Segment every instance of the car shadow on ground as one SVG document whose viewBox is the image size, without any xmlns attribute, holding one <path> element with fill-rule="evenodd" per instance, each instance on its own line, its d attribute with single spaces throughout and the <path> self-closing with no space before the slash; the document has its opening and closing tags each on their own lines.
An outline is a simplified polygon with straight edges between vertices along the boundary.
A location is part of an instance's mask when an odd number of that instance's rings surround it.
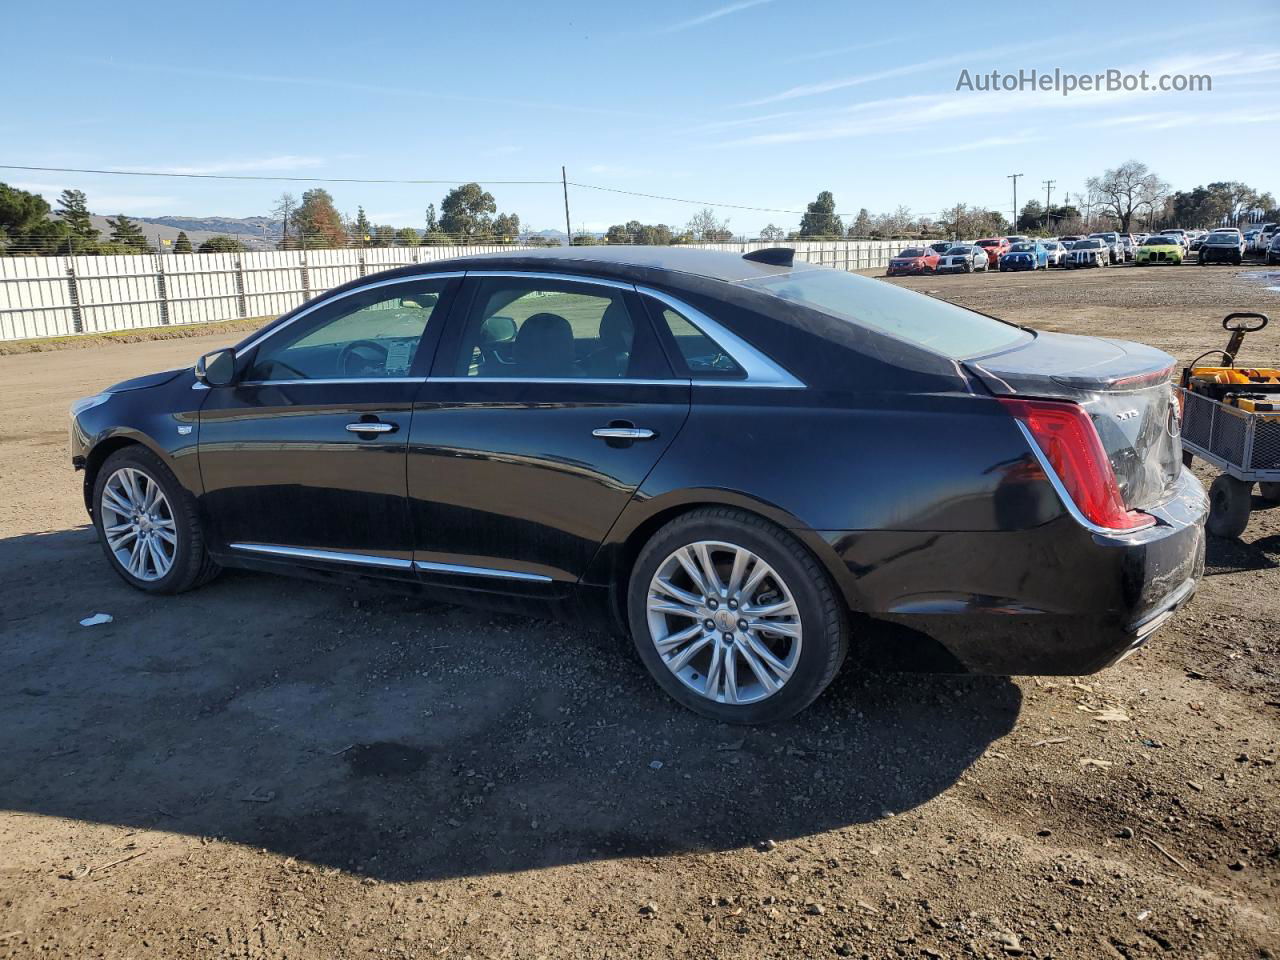
<svg viewBox="0 0 1280 960">
<path fill-rule="evenodd" d="M 854 825 L 912 809 L 947 789 L 992 742 L 1012 730 L 1021 704 L 1018 688 L 1006 679 L 870 673 L 850 662 L 827 694 L 795 720 L 768 728 L 734 728 L 699 718 L 669 702 L 619 641 L 558 624 L 470 610 L 374 590 L 230 572 L 205 588 L 176 598 L 150 598 L 124 586 L 108 569 L 90 528 L 0 540 L 0 809 L 217 837 L 392 881 L 479 875 L 621 856 L 653 856 L 730 848 Z M 81 628 L 78 620 L 100 611 L 114 617 L 109 624 Z"/>
</svg>

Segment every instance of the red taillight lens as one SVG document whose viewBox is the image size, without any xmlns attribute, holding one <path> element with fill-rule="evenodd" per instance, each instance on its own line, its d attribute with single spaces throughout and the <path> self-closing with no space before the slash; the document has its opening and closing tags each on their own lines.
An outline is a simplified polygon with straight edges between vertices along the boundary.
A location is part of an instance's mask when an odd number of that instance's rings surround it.
<svg viewBox="0 0 1280 960">
<path fill-rule="evenodd" d="M 1113 530 L 1134 530 L 1153 525 L 1156 521 L 1150 515 L 1127 509 L 1122 501 L 1118 484 L 1096 429 L 1086 412 L 1077 404 L 1065 401 L 1033 400 L 999 398 L 1000 403 L 1028 429 L 1079 511 L 1093 524 Z"/>
</svg>

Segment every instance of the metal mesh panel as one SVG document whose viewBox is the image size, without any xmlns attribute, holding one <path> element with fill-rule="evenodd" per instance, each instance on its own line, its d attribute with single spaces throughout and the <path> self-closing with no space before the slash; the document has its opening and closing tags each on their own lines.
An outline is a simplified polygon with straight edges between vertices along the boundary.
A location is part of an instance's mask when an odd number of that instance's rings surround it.
<svg viewBox="0 0 1280 960">
<path fill-rule="evenodd" d="M 1184 401 L 1182 435 L 1184 439 L 1205 448 L 1209 448 L 1215 404 L 1210 400 L 1200 395 L 1183 390 Z"/>
<path fill-rule="evenodd" d="M 1243 466 L 1244 461 L 1246 432 L 1250 417 L 1242 415 L 1234 415 L 1228 406 L 1222 405 L 1215 420 L 1210 450 L 1217 455 L 1231 463 Z"/>
<path fill-rule="evenodd" d="M 1255 430 L 1250 468 L 1256 470 L 1280 470 L 1280 419 L 1255 417 Z"/>
</svg>

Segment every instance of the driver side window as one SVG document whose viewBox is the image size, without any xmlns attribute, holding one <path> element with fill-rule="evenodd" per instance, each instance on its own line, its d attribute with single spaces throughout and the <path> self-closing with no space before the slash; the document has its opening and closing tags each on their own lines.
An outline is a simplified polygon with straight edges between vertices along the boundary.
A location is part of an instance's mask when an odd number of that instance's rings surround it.
<svg viewBox="0 0 1280 960">
<path fill-rule="evenodd" d="M 365 379 L 409 377 L 425 329 L 448 281 L 439 279 L 355 291 L 295 322 L 262 344 L 245 379 L 252 382 L 274 381 Z"/>
</svg>

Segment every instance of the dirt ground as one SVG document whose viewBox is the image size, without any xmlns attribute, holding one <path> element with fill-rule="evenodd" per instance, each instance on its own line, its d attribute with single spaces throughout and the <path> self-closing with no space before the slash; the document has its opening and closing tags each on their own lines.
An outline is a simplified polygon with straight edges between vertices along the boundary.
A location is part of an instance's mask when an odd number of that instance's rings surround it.
<svg viewBox="0 0 1280 960">
<path fill-rule="evenodd" d="M 108 568 L 86 523 L 66 448 L 66 404 L 121 378 L 182 364 L 236 336 L 224 335 L 0 358 L 0 957 L 474 957 L 864 957 L 1255 958 L 1280 956 L 1280 664 L 1280 509 L 1259 507 L 1241 541 L 1211 540 L 1200 595 L 1131 660 L 1087 678 L 964 678 L 871 673 L 850 662 L 827 695 L 793 722 L 761 730 L 722 727 L 676 708 L 610 636 L 381 592 L 234 573 L 181 598 L 153 599 L 127 589 Z M 1276 293 L 1234 268 L 1174 268 L 912 279 L 901 283 L 1030 325 L 1148 341 L 1184 359 L 1226 341 L 1218 323 L 1228 309 L 1280 309 Z M 1280 361 L 1280 322 L 1249 342 L 1244 357 Z M 113 623 L 81 628 L 79 619 L 109 612 Z"/>
</svg>

